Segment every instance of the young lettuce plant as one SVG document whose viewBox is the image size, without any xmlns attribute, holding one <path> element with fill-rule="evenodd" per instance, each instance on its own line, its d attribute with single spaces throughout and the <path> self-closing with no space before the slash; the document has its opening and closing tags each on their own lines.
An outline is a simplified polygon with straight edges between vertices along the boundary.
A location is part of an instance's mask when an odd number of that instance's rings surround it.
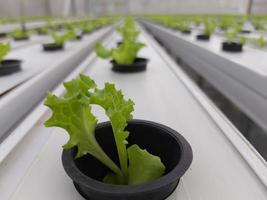
<svg viewBox="0 0 267 200">
<path fill-rule="evenodd" d="M 26 31 L 19 29 L 18 29 L 14 31 L 10 34 L 15 38 L 22 38 L 30 36 L 29 35 Z"/>
<path fill-rule="evenodd" d="M 209 21 L 205 21 L 204 24 L 205 25 L 204 34 L 209 36 L 212 35 L 215 30 L 216 27 L 215 24 Z"/>
<path fill-rule="evenodd" d="M 66 31 L 65 33 L 60 35 L 55 33 L 56 32 L 52 32 L 52 34 L 51 35 L 55 43 L 55 44 L 60 45 L 62 45 L 68 40 L 74 39 L 76 36 L 75 32 L 74 34 L 73 31 Z"/>
<path fill-rule="evenodd" d="M 123 37 L 123 41 L 121 45 L 120 45 L 116 48 L 108 49 L 104 47 L 101 43 L 97 42 L 95 46 L 96 52 L 96 54 L 100 57 L 104 59 L 111 58 L 118 64 L 133 64 L 137 56 L 139 50 L 145 46 L 144 44 L 136 41 L 137 36 L 139 35 L 139 31 L 135 28 L 134 21 L 130 18 L 128 18 L 123 27 L 118 27 L 117 30 L 122 36 Z"/>
<path fill-rule="evenodd" d="M 62 147 L 66 149 L 77 147 L 76 159 L 85 155 L 90 154 L 96 158 L 110 169 L 113 173 L 109 173 L 104 177 L 103 182 L 111 184 L 119 184 L 130 185 L 144 183 L 152 181 L 162 176 L 165 170 L 165 166 L 161 162 L 160 158 L 151 154 L 145 150 L 143 150 L 136 144 L 127 147 L 127 139 L 130 133 L 125 130 L 128 121 L 132 119 L 132 113 L 134 109 L 134 103 L 131 99 L 126 100 L 121 91 L 116 89 L 114 84 L 106 83 L 103 89 L 99 89 L 93 80 L 89 77 L 81 74 L 79 78 L 63 83 L 67 93 L 61 98 L 49 93 L 47 97 L 45 103 L 53 112 L 51 117 L 45 122 L 45 126 L 50 127 L 60 127 L 66 130 L 69 135 L 69 141 Z M 107 155 L 103 150 L 97 141 L 95 135 L 95 131 L 97 124 L 97 118 L 92 112 L 92 106 L 97 105 L 103 108 L 110 121 L 119 159 L 120 167 L 117 166 Z"/>
<path fill-rule="evenodd" d="M 97 42 L 95 46 L 96 52 L 96 54 L 100 57 L 104 59 L 111 58 L 118 64 L 133 64 L 137 56 L 139 50 L 145 46 L 143 43 L 133 41 L 125 40 L 124 40 L 122 44 L 119 47 L 110 49 L 110 50 L 106 48 L 99 42 Z"/>
<path fill-rule="evenodd" d="M 0 64 L 2 62 L 4 58 L 8 53 L 10 50 L 10 43 L 5 44 L 1 43 L 0 44 Z"/>
<path fill-rule="evenodd" d="M 228 43 L 230 43 L 234 42 L 235 39 L 237 34 L 236 31 L 232 30 L 228 30 L 226 33 L 226 38 Z"/>
<path fill-rule="evenodd" d="M 135 41 L 138 36 L 140 32 L 136 29 L 134 22 L 135 21 L 131 18 L 127 18 L 124 25 L 116 28 L 116 29 L 121 35 L 123 39 L 124 40 L 128 40 Z"/>
<path fill-rule="evenodd" d="M 49 32 L 49 28 L 45 26 L 38 28 L 37 32 L 38 30 L 38 33 L 43 34 L 47 34 Z"/>
</svg>

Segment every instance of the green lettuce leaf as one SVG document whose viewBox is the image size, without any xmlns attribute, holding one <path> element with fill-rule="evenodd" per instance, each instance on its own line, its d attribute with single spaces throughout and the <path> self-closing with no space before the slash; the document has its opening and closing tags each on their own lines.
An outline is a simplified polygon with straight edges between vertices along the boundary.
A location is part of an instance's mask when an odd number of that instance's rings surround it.
<svg viewBox="0 0 267 200">
<path fill-rule="evenodd" d="M 162 163 L 159 157 L 155 156 L 151 154 L 145 150 L 139 149 L 141 148 L 137 145 L 133 145 L 127 149 L 128 153 L 129 160 L 128 181 L 128 185 L 132 185 L 145 183 L 150 182 L 159 178 L 163 175 L 165 171 L 165 167 Z"/>
<path fill-rule="evenodd" d="M 97 42 L 95 46 L 95 50 L 97 55 L 102 58 L 109 58 L 111 55 L 111 51 L 107 49 L 99 42 Z"/>
<path fill-rule="evenodd" d="M 107 156 L 98 143 L 95 137 L 95 129 L 97 124 L 97 120 L 95 116 L 91 113 L 90 98 L 85 96 L 83 90 L 86 83 L 88 88 L 95 85 L 88 85 L 89 79 L 81 80 L 85 78 L 82 75 L 80 78 L 64 84 L 67 92 L 63 98 L 50 94 L 49 93 L 44 104 L 49 107 L 53 112 L 51 117 L 45 122 L 45 126 L 50 127 L 54 126 L 63 128 L 68 132 L 69 136 L 69 141 L 62 148 L 68 149 L 77 146 L 77 153 L 75 158 L 79 158 L 88 153 L 94 156 L 104 164 L 110 168 L 113 172 L 117 174 L 121 174 L 121 171 L 111 159 Z M 82 89 L 78 93 L 74 92 L 77 88 L 77 84 L 83 85 Z"/>
<path fill-rule="evenodd" d="M 144 44 L 136 41 L 136 39 L 140 32 L 136 29 L 134 21 L 132 18 L 127 18 L 124 25 L 116 28 L 116 29 L 122 36 L 123 40 L 122 44 L 115 48 L 110 49 L 110 50 L 105 48 L 101 43 L 97 42 L 95 46 L 96 54 L 100 57 L 105 59 L 110 58 L 114 59 L 117 64 L 133 64 L 137 56 L 138 51 L 145 46 Z"/>
<path fill-rule="evenodd" d="M 91 103 L 99 105 L 106 110 L 106 114 L 110 120 L 115 140 L 121 167 L 125 182 L 126 182 L 127 178 L 128 168 L 128 160 L 126 146 L 127 142 L 126 140 L 129 135 L 129 132 L 124 130 L 127 125 L 127 121 L 131 120 L 132 116 L 131 114 L 134 109 L 134 104 L 132 100 L 126 100 L 123 95 L 121 91 L 115 88 L 114 84 L 106 83 L 104 89 L 96 89 L 94 93 L 91 94 Z"/>
<path fill-rule="evenodd" d="M 112 58 L 117 62 L 115 63 L 122 64 L 130 64 L 134 63 L 135 59 L 137 56 L 138 51 L 145 46 L 143 43 L 127 41 L 125 41 L 117 48 L 112 50 Z"/>
<path fill-rule="evenodd" d="M 56 32 L 52 32 L 51 35 L 51 36 L 56 44 L 61 45 L 63 45 L 66 41 L 74 39 L 76 37 L 76 33 L 74 32 L 72 31 L 74 30 L 69 30 L 62 34 L 57 34 Z"/>
<path fill-rule="evenodd" d="M 0 44 L 0 63 L 8 53 L 10 50 L 10 43 L 5 44 L 1 43 Z"/>
</svg>

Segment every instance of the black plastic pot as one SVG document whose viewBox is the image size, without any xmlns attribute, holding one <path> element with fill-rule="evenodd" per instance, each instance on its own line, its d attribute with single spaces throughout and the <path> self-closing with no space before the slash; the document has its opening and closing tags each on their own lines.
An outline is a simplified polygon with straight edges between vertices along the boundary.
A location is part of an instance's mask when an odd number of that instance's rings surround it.
<svg viewBox="0 0 267 200">
<path fill-rule="evenodd" d="M 29 39 L 29 37 L 27 36 L 23 36 L 25 37 L 13 37 L 15 41 L 24 41 Z"/>
<path fill-rule="evenodd" d="M 242 49 L 243 45 L 239 43 L 233 42 L 223 42 L 222 45 L 222 49 L 223 51 L 232 52 L 242 52 Z"/>
<path fill-rule="evenodd" d="M 63 150 L 62 156 L 62 160 L 64 168 L 69 177 L 72 179 L 77 190 L 85 199 L 90 200 L 162 200 L 168 197 L 176 188 L 182 175 L 186 172 L 190 165 L 193 157 L 191 148 L 188 142 L 178 133 L 174 130 L 166 126 L 153 122 L 142 120 L 133 120 L 128 123 L 127 130 L 131 132 L 128 141 L 130 146 L 133 144 L 138 144 L 140 148 L 145 149 L 149 152 L 160 157 L 166 168 L 164 176 L 152 182 L 138 185 L 112 185 L 101 182 L 104 177 L 110 170 L 92 156 L 89 154 L 78 159 L 74 160 L 74 156 L 76 152 L 75 148 L 67 150 Z M 118 164 L 118 158 L 111 126 L 109 122 L 99 123 L 95 131 L 98 142 L 111 159 Z"/>
<path fill-rule="evenodd" d="M 117 41 L 117 46 L 119 46 L 123 44 L 122 40 L 121 42 L 120 40 L 118 43 Z"/>
<path fill-rule="evenodd" d="M 207 41 L 210 40 L 210 35 L 202 34 L 196 36 L 197 40 L 203 40 Z"/>
<path fill-rule="evenodd" d="M 191 34 L 191 30 L 181 30 L 181 33 L 186 34 Z"/>
<path fill-rule="evenodd" d="M 43 47 L 44 51 L 56 51 L 63 50 L 64 49 L 64 45 L 62 43 L 61 45 L 54 43 L 46 43 L 48 44 L 43 44 Z"/>
<path fill-rule="evenodd" d="M 5 38 L 7 35 L 7 33 L 0 33 L 0 38 Z"/>
<path fill-rule="evenodd" d="M 13 60 L 9 59 L 11 60 L 4 60 L 0 62 L 0 76 L 8 75 L 19 71 L 21 70 L 21 60 Z"/>
<path fill-rule="evenodd" d="M 76 39 L 79 40 L 81 40 L 83 36 L 81 35 L 83 34 L 78 34 L 77 36 L 76 34 Z"/>
<path fill-rule="evenodd" d="M 248 34 L 252 32 L 249 30 L 241 30 L 240 33 L 244 34 Z"/>
<path fill-rule="evenodd" d="M 113 60 L 111 61 L 112 65 L 112 70 L 116 72 L 126 73 L 130 73 L 143 71 L 146 70 L 146 65 L 147 67 L 148 60 L 144 58 L 136 58 L 134 63 L 132 64 L 118 64 Z"/>
</svg>

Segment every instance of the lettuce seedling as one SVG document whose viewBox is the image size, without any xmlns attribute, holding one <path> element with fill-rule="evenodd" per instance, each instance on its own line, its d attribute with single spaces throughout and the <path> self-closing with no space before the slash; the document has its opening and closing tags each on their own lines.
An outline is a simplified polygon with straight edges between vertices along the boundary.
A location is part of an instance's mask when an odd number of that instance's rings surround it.
<svg viewBox="0 0 267 200">
<path fill-rule="evenodd" d="M 90 153 L 112 171 L 104 177 L 103 182 L 113 184 L 122 184 L 129 185 L 145 183 L 152 181 L 162 176 L 165 170 L 165 166 L 161 162 L 160 158 L 151 154 L 147 151 L 142 149 L 136 144 L 127 148 L 127 139 L 130 133 L 125 130 L 128 121 L 132 119 L 132 113 L 134 109 L 134 101 L 125 99 L 121 91 L 116 89 L 114 84 L 106 83 L 103 89 L 99 89 L 93 80 L 89 77 L 81 74 L 78 78 L 64 83 L 66 94 L 62 97 L 58 97 L 50 93 L 48 94 L 45 103 L 53 112 L 51 117 L 45 122 L 45 126 L 50 127 L 60 127 L 66 130 L 69 135 L 69 140 L 62 148 L 67 149 L 77 147 L 76 159 Z M 117 166 L 107 155 L 97 141 L 95 137 L 95 129 L 97 125 L 97 118 L 92 112 L 92 106 L 97 105 L 104 109 L 106 114 L 110 121 L 119 159 L 120 167 Z"/>
<path fill-rule="evenodd" d="M 10 34 L 15 38 L 22 38 L 27 37 L 30 35 L 27 33 L 28 32 L 20 29 L 18 29 L 14 31 Z"/>
<path fill-rule="evenodd" d="M 215 30 L 216 27 L 215 24 L 210 21 L 205 21 L 204 24 L 205 25 L 204 34 L 209 36 L 212 35 Z"/>
<path fill-rule="evenodd" d="M 49 32 L 49 28 L 45 26 L 44 26 L 42 27 L 41 27 L 37 29 L 38 33 L 43 34 L 47 34 Z"/>
<path fill-rule="evenodd" d="M 123 39 L 123 40 L 122 44 L 115 48 L 109 49 L 105 48 L 100 42 L 97 42 L 95 46 L 96 54 L 100 57 L 106 59 L 111 57 L 118 64 L 133 64 L 137 56 L 139 50 L 145 46 L 143 43 L 135 41 L 140 32 L 135 28 L 134 22 L 131 18 L 126 20 L 125 25 L 121 27 L 117 27 L 117 31 L 122 35 Z"/>
<path fill-rule="evenodd" d="M 135 26 L 134 21 L 132 18 L 127 18 L 124 25 L 116 28 L 117 32 L 119 32 L 121 35 L 123 39 L 123 41 L 126 40 L 135 41 L 138 36 L 140 33 L 141 32 L 137 30 Z"/>
<path fill-rule="evenodd" d="M 5 44 L 1 43 L 0 44 L 0 62 L 3 61 L 4 57 L 7 55 L 10 50 L 10 43 Z"/>
<path fill-rule="evenodd" d="M 57 45 L 63 45 L 67 40 L 71 40 L 75 38 L 76 37 L 76 33 L 70 30 L 71 31 L 66 31 L 66 32 L 60 35 L 55 33 L 56 32 L 52 32 L 52 34 L 51 35 L 54 41 Z"/>
<path fill-rule="evenodd" d="M 133 64 L 137 56 L 139 50 L 145 46 L 143 43 L 133 41 L 129 41 L 125 40 L 120 46 L 116 48 L 112 48 L 111 50 L 106 49 L 100 42 L 97 42 L 95 46 L 95 49 L 98 56 L 105 59 L 110 58 L 110 57 L 114 59 L 117 64 Z"/>
<path fill-rule="evenodd" d="M 235 39 L 237 34 L 236 31 L 232 30 L 228 30 L 226 33 L 226 38 L 228 43 L 234 42 Z"/>
</svg>

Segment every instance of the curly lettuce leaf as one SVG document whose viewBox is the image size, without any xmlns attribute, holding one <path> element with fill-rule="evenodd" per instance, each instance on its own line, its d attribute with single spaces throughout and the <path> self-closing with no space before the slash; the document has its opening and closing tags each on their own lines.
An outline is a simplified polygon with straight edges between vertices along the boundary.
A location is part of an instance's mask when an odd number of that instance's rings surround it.
<svg viewBox="0 0 267 200">
<path fill-rule="evenodd" d="M 145 46 L 143 43 L 135 42 L 125 41 L 117 48 L 112 50 L 112 58 L 117 62 L 115 63 L 122 64 L 133 64 L 137 55 L 138 51 Z"/>
<path fill-rule="evenodd" d="M 50 127 L 60 127 L 64 129 L 68 132 L 69 136 L 69 141 L 62 148 L 69 149 L 73 147 L 77 147 L 77 153 L 75 158 L 79 158 L 88 153 L 94 156 L 104 164 L 110 168 L 113 172 L 117 174 L 121 174 L 121 171 L 111 159 L 107 156 L 98 143 L 95 137 L 95 129 L 97 124 L 97 120 L 95 116 L 91 113 L 90 98 L 84 94 L 84 88 L 87 87 L 88 89 L 94 86 L 91 81 L 87 78 L 82 76 L 76 80 L 73 80 L 64 84 L 67 92 L 63 97 L 58 97 L 49 93 L 44 104 L 49 107 L 53 112 L 51 117 L 45 122 L 45 126 Z M 83 86 L 76 93 L 75 90 L 77 89 L 77 84 Z"/>
<path fill-rule="evenodd" d="M 63 45 L 67 40 L 71 40 L 75 38 L 76 37 L 76 33 L 71 30 L 69 31 L 67 31 L 63 34 L 57 34 L 56 32 L 52 32 L 51 35 L 51 36 L 56 44 L 61 45 Z"/>
<path fill-rule="evenodd" d="M 109 118 L 111 123 L 117 149 L 120 162 L 120 166 L 125 180 L 127 179 L 127 175 L 128 161 L 126 146 L 127 142 L 127 137 L 129 136 L 129 132 L 124 130 L 127 125 L 127 121 L 132 120 L 132 113 L 134 109 L 134 102 L 131 100 L 126 100 L 123 95 L 121 91 L 115 88 L 114 84 L 106 83 L 104 89 L 96 89 L 94 93 L 91 94 L 91 103 L 99 105 L 105 109 L 106 114 Z"/>
<path fill-rule="evenodd" d="M 100 57 L 106 59 L 104 58 L 109 58 L 111 55 L 111 51 L 107 49 L 99 42 L 97 42 L 95 46 L 95 48 L 96 54 Z"/>
<path fill-rule="evenodd" d="M 1 43 L 0 44 L 0 63 L 8 53 L 10 50 L 10 43 L 5 44 Z"/>
</svg>

